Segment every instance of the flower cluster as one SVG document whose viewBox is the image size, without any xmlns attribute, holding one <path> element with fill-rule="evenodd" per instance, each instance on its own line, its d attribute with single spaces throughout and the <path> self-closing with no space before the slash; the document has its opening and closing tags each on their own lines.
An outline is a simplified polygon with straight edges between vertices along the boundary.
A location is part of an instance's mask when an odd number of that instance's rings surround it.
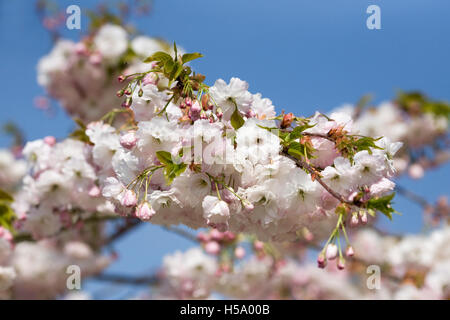
<svg viewBox="0 0 450 320">
<path fill-rule="evenodd" d="M 83 242 L 75 241 L 70 241 L 61 245 L 56 242 L 45 240 L 38 242 L 22 242 L 18 244 L 13 248 L 9 248 L 7 253 L 4 248 L 3 238 L 0 237 L 0 299 L 52 299 L 65 292 L 67 288 L 67 268 L 71 265 L 78 265 L 82 271 L 82 277 L 88 277 L 98 273 L 105 269 L 111 261 L 111 258 L 97 254 L 87 245 Z"/>
<path fill-rule="evenodd" d="M 97 120 L 116 106 L 117 102 L 115 95 L 122 85 L 112 80 L 122 72 L 131 73 L 141 72 L 145 66 L 142 62 L 143 58 L 159 50 L 170 49 L 163 41 L 145 36 L 137 36 L 130 41 L 127 31 L 119 25 L 105 24 L 93 34 L 76 43 L 65 39 L 58 40 L 51 52 L 39 60 L 38 66 L 38 83 L 45 88 L 49 95 L 57 100 L 69 115 L 87 121 Z"/>
<path fill-rule="evenodd" d="M 25 160 L 17 159 L 14 154 L 10 151 L 6 149 L 2 149 L 0 152 L 0 184 L 1 188 L 7 191 L 14 191 L 19 185 L 23 177 L 26 173 L 27 166 Z"/>
<path fill-rule="evenodd" d="M 98 122 L 88 125 L 86 133 L 93 145 L 93 157 L 104 170 L 113 173 L 100 179 L 103 195 L 115 203 L 118 212 L 124 215 L 133 215 L 145 221 L 163 225 L 184 224 L 192 228 L 209 227 L 240 233 L 256 234 L 262 240 L 283 241 L 297 239 L 299 231 L 336 216 L 335 212 L 342 216 L 331 240 L 335 240 L 346 220 L 365 223 L 369 214 L 373 215 L 377 209 L 388 215 L 393 211 L 385 194 L 393 189 L 394 184 L 389 178 L 394 172 L 392 157 L 400 147 L 401 143 L 392 143 L 386 138 L 378 140 L 360 136 L 353 130 L 351 118 L 343 113 L 336 113 L 328 117 L 318 113 L 310 118 L 300 118 L 290 114 L 276 115 L 271 100 L 249 92 L 247 83 L 234 77 L 228 83 L 219 79 L 211 88 L 203 83 L 204 76 L 193 73 L 186 63 L 201 54 L 180 54 L 174 58 L 162 52 L 158 52 L 144 61 L 151 63 L 151 70 L 132 78 L 128 87 L 137 87 L 134 92 L 125 93 L 127 104 L 135 115 L 136 124 L 120 132 L 104 123 Z"/>
<path fill-rule="evenodd" d="M 62 231 L 73 230 L 78 230 L 77 234 L 90 233 L 88 226 L 83 225 L 85 221 L 98 219 L 114 211 L 114 207 L 101 196 L 101 191 L 97 183 L 96 169 L 91 158 L 90 146 L 73 139 L 68 139 L 57 143 L 54 137 L 45 138 L 27 143 L 24 148 L 23 153 L 31 171 L 23 179 L 23 186 L 16 196 L 12 205 L 17 216 L 15 226 L 17 230 L 31 234 L 35 240 L 56 235 Z M 98 242 L 99 238 L 100 233 L 96 235 Z"/>
<path fill-rule="evenodd" d="M 417 92 L 401 93 L 395 101 L 382 103 L 377 107 L 372 107 L 361 110 L 362 106 L 343 105 L 337 111 L 348 113 L 354 120 L 354 126 L 361 134 L 377 138 L 382 136 L 387 137 L 394 141 L 400 141 L 404 143 L 402 150 L 396 155 L 394 164 L 398 174 L 406 172 L 413 178 L 422 178 L 426 169 L 441 165 L 450 159 L 450 154 L 448 150 L 448 120 L 450 116 L 450 107 L 447 103 L 434 101 Z"/>
</svg>

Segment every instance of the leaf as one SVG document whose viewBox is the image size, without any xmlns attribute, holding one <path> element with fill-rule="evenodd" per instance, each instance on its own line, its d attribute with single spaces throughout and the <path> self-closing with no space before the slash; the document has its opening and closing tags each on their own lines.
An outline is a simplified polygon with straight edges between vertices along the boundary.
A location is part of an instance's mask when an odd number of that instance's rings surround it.
<svg viewBox="0 0 450 320">
<path fill-rule="evenodd" d="M 197 52 L 195 53 L 189 53 L 183 54 L 182 59 L 182 63 L 184 64 L 190 61 L 203 57 L 203 55 Z"/>
<path fill-rule="evenodd" d="M 160 64 L 164 66 L 165 65 L 167 61 L 172 60 L 173 62 L 173 60 L 172 56 L 167 53 L 162 51 L 159 51 L 146 58 L 143 62 L 145 63 L 149 63 L 155 61 L 159 62 Z"/>
<path fill-rule="evenodd" d="M 7 192 L 1 189 L 0 190 L 0 201 L 5 201 L 10 202 L 14 201 L 13 197 Z"/>
<path fill-rule="evenodd" d="M 172 156 L 169 152 L 165 151 L 158 151 L 157 150 L 156 155 L 159 161 L 163 164 L 168 165 L 173 164 L 172 157 Z"/>
<path fill-rule="evenodd" d="M 297 126 L 290 132 L 289 139 L 293 140 L 298 138 L 302 136 L 303 131 L 304 131 L 310 128 L 314 127 L 314 125 L 305 124 Z"/>
<path fill-rule="evenodd" d="M 368 205 L 367 207 L 370 211 L 370 209 L 378 211 L 382 213 L 387 216 L 391 221 L 392 219 L 392 214 L 397 212 L 396 211 L 396 210 L 392 208 L 392 201 L 395 195 L 395 193 L 391 194 L 383 197 L 373 198 L 368 201 Z"/>
<path fill-rule="evenodd" d="M 12 208 L 8 205 L 4 203 L 0 203 L 0 225 L 7 229 L 11 231 L 13 230 L 13 226 L 12 225 L 15 218 L 15 214 Z"/>
<path fill-rule="evenodd" d="M 69 137 L 73 139 L 78 140 L 85 143 L 90 145 L 94 145 L 90 139 L 85 132 L 87 127 L 86 126 L 80 119 L 74 119 L 74 120 L 78 125 L 80 127 L 73 132 L 69 134 Z"/>
<path fill-rule="evenodd" d="M 164 169 L 164 175 L 167 185 L 170 185 L 173 181 L 173 180 L 184 172 L 187 167 L 187 165 L 183 163 L 179 164 L 168 164 Z"/>
<path fill-rule="evenodd" d="M 231 117 L 231 123 L 234 129 L 237 130 L 244 125 L 245 121 L 238 110 L 237 105 Z"/>
</svg>

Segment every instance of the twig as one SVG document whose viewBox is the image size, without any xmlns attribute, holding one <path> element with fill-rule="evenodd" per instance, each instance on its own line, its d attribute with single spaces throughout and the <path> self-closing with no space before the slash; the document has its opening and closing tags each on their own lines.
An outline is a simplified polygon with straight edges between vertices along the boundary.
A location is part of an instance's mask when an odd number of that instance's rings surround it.
<svg viewBox="0 0 450 320">
<path fill-rule="evenodd" d="M 432 206 L 426 199 L 419 195 L 414 193 L 399 185 L 396 185 L 396 189 L 400 195 L 404 196 L 404 197 L 409 199 L 414 202 L 423 207 L 423 208 L 432 207 Z"/>
<path fill-rule="evenodd" d="M 174 227 L 170 226 L 163 226 L 162 228 L 168 231 L 178 235 L 197 244 L 198 244 L 198 241 L 196 237 L 190 233 L 186 231 L 179 228 Z"/>
</svg>

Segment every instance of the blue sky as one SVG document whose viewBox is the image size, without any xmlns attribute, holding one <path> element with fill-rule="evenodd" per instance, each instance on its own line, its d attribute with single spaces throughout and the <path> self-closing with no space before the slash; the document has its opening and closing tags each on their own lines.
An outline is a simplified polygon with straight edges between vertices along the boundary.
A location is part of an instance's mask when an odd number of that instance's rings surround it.
<svg viewBox="0 0 450 320">
<path fill-rule="evenodd" d="M 235 0 L 219 1 L 197 0 L 155 0 L 153 14 L 132 21 L 142 33 L 175 41 L 189 51 L 200 51 L 205 57 L 192 64 L 198 71 L 207 75 L 207 82 L 211 84 L 219 77 L 228 81 L 233 75 L 249 82 L 251 92 L 259 92 L 272 100 L 277 109 L 308 116 L 316 110 L 327 111 L 345 102 L 356 102 L 361 95 L 372 92 L 376 102 L 392 98 L 397 90 L 420 89 L 432 97 L 450 101 L 450 25 L 447 20 L 450 15 L 450 2 L 446 0 L 409 0 L 399 1 L 367 0 L 249 1 Z M 51 49 L 52 43 L 47 33 L 41 26 L 30 1 L 21 0 L 11 1 L 0 0 L 0 59 L 2 103 L 0 110 L 0 123 L 11 120 L 22 128 L 30 141 L 50 134 L 62 139 L 74 128 L 71 121 L 60 109 L 52 118 L 33 107 L 33 98 L 44 93 L 35 80 L 37 60 Z M 110 270 L 129 274 L 145 272 L 158 266 L 164 253 L 191 247 L 190 243 L 157 227 L 146 225 L 117 244 L 121 259 Z M 424 179 L 416 182 L 402 177 L 401 184 L 432 201 L 440 194 L 449 194 L 450 167 L 448 166 L 428 173 Z M 383 220 L 382 224 L 397 232 L 418 232 L 421 228 L 421 209 L 397 196 L 396 209 L 404 214 L 394 217 L 393 224 Z M 366 7 L 375 3 L 381 7 L 381 30 L 367 30 L 366 25 Z M 59 1 L 62 7 L 77 3 L 82 9 L 94 6 L 96 1 L 73 1 Z M 63 35 L 76 40 L 81 32 L 66 30 Z M 0 147 L 8 146 L 9 138 L 0 136 Z M 82 15 L 82 27 L 86 26 L 87 17 Z M 127 295 L 123 290 L 109 294 Z M 91 285 L 92 292 L 99 290 L 99 286 Z"/>
</svg>

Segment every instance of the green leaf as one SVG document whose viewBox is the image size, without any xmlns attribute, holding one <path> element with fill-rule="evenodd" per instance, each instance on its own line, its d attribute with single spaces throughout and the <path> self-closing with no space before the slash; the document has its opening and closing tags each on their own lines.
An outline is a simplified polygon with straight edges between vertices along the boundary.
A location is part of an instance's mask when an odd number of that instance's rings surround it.
<svg viewBox="0 0 450 320">
<path fill-rule="evenodd" d="M 203 55 L 197 52 L 195 53 L 189 53 L 183 54 L 182 59 L 182 63 L 184 64 L 190 61 L 203 57 Z"/>
<path fill-rule="evenodd" d="M 231 117 L 231 123 L 234 129 L 237 130 L 244 125 L 245 121 L 238 110 L 237 105 Z"/>
<path fill-rule="evenodd" d="M 79 128 L 73 132 L 69 134 L 69 137 L 73 139 L 78 140 L 85 143 L 90 145 L 94 145 L 91 141 L 89 137 L 85 132 L 87 127 L 86 126 L 80 119 L 74 119 L 74 121 L 78 124 Z"/>
<path fill-rule="evenodd" d="M 378 211 L 382 213 L 387 216 L 391 221 L 392 219 L 392 214 L 397 212 L 396 211 L 396 210 L 392 208 L 392 201 L 396 193 L 392 193 L 392 194 L 382 197 L 373 198 L 368 201 L 367 207 L 370 211 L 370 209 Z"/>
<path fill-rule="evenodd" d="M 13 197 L 7 192 L 1 189 L 0 190 L 0 201 L 5 201 L 10 202 L 14 201 Z"/>
<path fill-rule="evenodd" d="M 11 231 L 13 230 L 13 226 L 12 225 L 15 218 L 15 214 L 11 207 L 5 203 L 0 203 L 0 225 L 7 229 Z"/>
<path fill-rule="evenodd" d="M 173 180 L 184 172 L 187 167 L 187 165 L 183 163 L 179 164 L 168 164 L 164 169 L 163 173 L 167 184 L 170 185 L 173 181 Z"/>
<path fill-rule="evenodd" d="M 162 164 L 169 165 L 173 164 L 172 157 L 172 156 L 169 152 L 165 151 L 158 151 L 157 150 L 156 155 L 158 159 Z"/>
<path fill-rule="evenodd" d="M 302 136 L 303 131 L 304 131 L 310 128 L 314 127 L 314 125 L 304 124 L 302 125 L 296 126 L 290 133 L 289 135 L 289 139 L 292 140 L 296 139 Z"/>
<path fill-rule="evenodd" d="M 173 59 L 171 55 L 167 53 L 162 51 L 159 51 L 146 58 L 143 62 L 145 63 L 149 63 L 155 61 L 161 63 L 161 65 L 165 65 L 165 64 L 168 60 L 172 60 L 173 62 Z"/>
</svg>

